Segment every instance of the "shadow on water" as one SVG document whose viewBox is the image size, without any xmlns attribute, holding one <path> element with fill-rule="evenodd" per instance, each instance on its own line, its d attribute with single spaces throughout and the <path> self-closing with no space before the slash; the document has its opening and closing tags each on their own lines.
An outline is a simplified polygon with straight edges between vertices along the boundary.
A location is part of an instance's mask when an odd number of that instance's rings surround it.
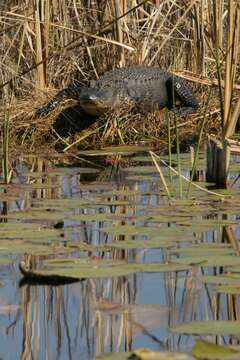
<svg viewBox="0 0 240 360">
<path fill-rule="evenodd" d="M 99 355 L 111 352 L 131 352 L 134 348 L 144 347 L 160 351 L 191 351 L 196 339 L 203 337 L 214 343 L 239 344 L 239 333 L 233 328 L 226 330 L 226 322 L 221 329 L 221 321 L 236 322 L 239 328 L 239 280 L 240 264 L 238 244 L 240 199 L 238 193 L 238 188 L 232 189 L 234 196 L 223 200 L 210 194 L 193 190 L 190 198 L 178 199 L 176 179 L 171 180 L 173 198 L 169 203 L 154 167 L 144 153 L 129 155 L 121 167 L 121 159 L 114 172 L 111 166 L 101 170 L 81 164 L 70 167 L 66 159 L 63 167 L 56 159 L 52 161 L 31 156 L 15 161 L 15 176 L 12 184 L 1 186 L 0 199 L 1 219 L 0 240 L 0 357 L 7 359 L 45 359 L 92 359 Z M 24 259 L 39 278 L 23 278 L 17 266 Z M 56 274 L 63 281 L 71 280 L 68 284 L 56 283 Z M 194 327 L 180 329 L 186 325 Z M 189 163 L 188 154 L 184 160 Z M 205 329 L 207 319 L 209 328 Z M 216 322 L 220 325 L 216 331 Z M 198 329 L 194 328 L 196 322 Z"/>
</svg>

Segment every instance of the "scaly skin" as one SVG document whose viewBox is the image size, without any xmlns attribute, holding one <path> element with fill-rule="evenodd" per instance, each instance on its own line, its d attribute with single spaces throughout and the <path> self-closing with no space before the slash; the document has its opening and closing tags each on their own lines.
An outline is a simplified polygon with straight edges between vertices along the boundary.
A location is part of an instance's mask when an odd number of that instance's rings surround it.
<svg viewBox="0 0 240 360">
<path fill-rule="evenodd" d="M 198 107 L 198 103 L 187 81 L 157 67 L 134 66 L 117 69 L 104 73 L 97 81 L 91 81 L 89 87 L 83 87 L 71 86 L 62 90 L 45 105 L 37 110 L 36 116 L 44 116 L 48 114 L 65 98 L 77 100 L 84 111 L 89 114 L 98 116 L 110 110 L 114 110 L 118 107 L 130 102 L 134 104 L 136 108 L 142 111 L 152 111 L 155 109 L 161 109 L 165 107 L 179 114 L 186 114 L 194 112 Z M 180 102 L 180 106 L 175 104 Z"/>
</svg>

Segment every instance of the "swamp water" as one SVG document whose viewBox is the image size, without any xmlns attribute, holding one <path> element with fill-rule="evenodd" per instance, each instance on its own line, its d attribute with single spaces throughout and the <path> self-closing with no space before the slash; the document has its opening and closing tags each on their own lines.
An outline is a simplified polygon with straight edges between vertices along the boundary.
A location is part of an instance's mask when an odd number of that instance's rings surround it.
<svg viewBox="0 0 240 360">
<path fill-rule="evenodd" d="M 61 154 L 50 159 L 30 156 L 15 161 L 11 185 L 1 185 L 0 200 L 1 213 L 0 242 L 0 359 L 93 359 L 109 353 L 124 352 L 129 354 L 113 354 L 112 358 L 126 359 L 133 350 L 144 347 L 156 351 L 188 352 L 188 355 L 171 354 L 171 359 L 179 360 L 199 358 L 210 358 L 239 359 L 240 319 L 240 259 L 238 250 L 240 197 L 238 182 L 228 192 L 218 191 L 221 196 L 206 192 L 192 186 L 190 196 L 179 198 L 179 179 L 173 175 L 170 183 L 168 168 L 163 168 L 171 196 L 171 201 L 167 197 L 158 173 L 149 155 L 140 148 L 130 149 L 116 148 L 114 156 L 111 150 L 103 152 L 103 158 L 96 157 L 94 152 L 83 152 L 80 157 L 88 155 L 85 162 L 79 162 L 76 167 L 69 166 L 73 159 Z M 36 284 L 24 280 L 18 265 L 23 260 L 33 269 L 47 276 L 59 275 L 74 278 L 80 281 L 58 285 Z M 185 153 L 182 157 L 182 172 L 189 177 L 190 155 Z M 148 359 L 167 359 L 152 352 L 148 357 L 143 351 L 139 358 Z M 182 181 L 184 195 L 188 189 L 188 183 Z M 230 345 L 234 347 L 215 347 L 210 344 Z M 233 171 L 239 171 L 239 164 L 235 163 Z"/>
</svg>

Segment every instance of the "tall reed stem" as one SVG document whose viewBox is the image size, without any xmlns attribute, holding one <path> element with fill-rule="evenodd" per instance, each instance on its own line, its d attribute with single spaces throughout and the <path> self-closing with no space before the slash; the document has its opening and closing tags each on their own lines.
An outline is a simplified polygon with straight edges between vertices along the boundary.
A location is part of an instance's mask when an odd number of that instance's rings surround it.
<svg viewBox="0 0 240 360">
<path fill-rule="evenodd" d="M 9 110 L 8 108 L 5 112 L 4 117 L 4 121 L 2 127 L 2 137 L 3 137 L 2 141 L 3 147 L 2 152 L 3 150 L 2 161 L 2 168 L 4 181 L 6 184 L 9 183 L 10 179 L 9 172 L 8 164 L 9 146 L 9 123 L 10 115 Z"/>
</svg>

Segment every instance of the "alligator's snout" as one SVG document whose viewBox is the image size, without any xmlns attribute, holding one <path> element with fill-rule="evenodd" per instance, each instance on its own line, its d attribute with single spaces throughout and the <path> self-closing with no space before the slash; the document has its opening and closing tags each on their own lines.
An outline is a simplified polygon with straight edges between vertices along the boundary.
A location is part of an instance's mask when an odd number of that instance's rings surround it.
<svg viewBox="0 0 240 360">
<path fill-rule="evenodd" d="M 91 88 L 87 88 L 82 91 L 79 99 L 81 107 L 82 107 L 85 112 L 90 114 L 93 115 L 98 116 L 108 111 L 114 107 L 118 104 L 119 98 L 115 91 L 110 89 L 101 89 Z"/>
</svg>

